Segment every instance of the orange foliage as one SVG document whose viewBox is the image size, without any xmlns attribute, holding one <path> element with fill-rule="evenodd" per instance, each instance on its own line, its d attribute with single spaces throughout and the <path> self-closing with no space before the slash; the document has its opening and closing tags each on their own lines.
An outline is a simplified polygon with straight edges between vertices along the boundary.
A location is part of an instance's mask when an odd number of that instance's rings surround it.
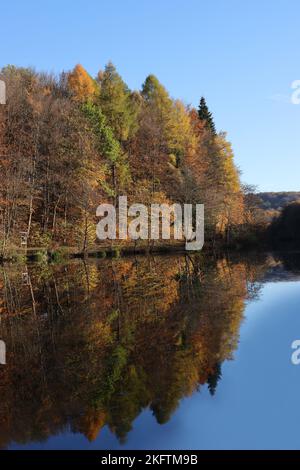
<svg viewBox="0 0 300 470">
<path fill-rule="evenodd" d="M 68 84 L 73 94 L 73 98 L 77 101 L 87 101 L 89 98 L 93 98 L 95 95 L 97 90 L 95 81 L 89 75 L 82 65 L 77 64 L 74 68 L 72 72 L 68 76 Z"/>
</svg>

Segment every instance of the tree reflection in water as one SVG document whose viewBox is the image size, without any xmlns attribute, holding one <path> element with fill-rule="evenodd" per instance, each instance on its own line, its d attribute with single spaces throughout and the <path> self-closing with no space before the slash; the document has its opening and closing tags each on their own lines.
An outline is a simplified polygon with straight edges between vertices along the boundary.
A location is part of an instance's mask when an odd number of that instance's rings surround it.
<svg viewBox="0 0 300 470">
<path fill-rule="evenodd" d="M 207 382 L 211 395 L 217 393 L 217 385 L 222 376 L 221 367 L 224 360 L 232 359 L 237 343 L 246 300 L 258 294 L 259 283 L 271 259 L 261 255 L 259 259 L 229 259 L 205 260 L 198 255 L 131 258 L 69 263 L 65 265 L 30 265 L 26 267 L 13 266 L 1 268 L 1 313 L 0 336 L 7 344 L 7 365 L 0 368 L 1 401 L 0 406 L 0 446 L 5 447 L 12 442 L 25 443 L 44 440 L 68 428 L 83 434 L 90 440 L 94 440 L 106 424 L 121 442 L 125 440 L 134 420 L 148 406 L 159 423 L 167 422 L 183 397 L 189 396 Z"/>
</svg>

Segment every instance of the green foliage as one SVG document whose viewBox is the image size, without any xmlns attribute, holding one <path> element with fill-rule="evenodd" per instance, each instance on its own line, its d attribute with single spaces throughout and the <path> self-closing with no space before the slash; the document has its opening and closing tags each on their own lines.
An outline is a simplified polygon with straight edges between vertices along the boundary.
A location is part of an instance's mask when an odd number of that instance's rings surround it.
<svg viewBox="0 0 300 470">
<path fill-rule="evenodd" d="M 99 106 L 89 101 L 82 106 L 83 112 L 91 126 L 91 132 L 96 136 L 96 146 L 100 154 L 105 157 L 109 169 L 111 181 L 102 180 L 101 183 L 102 187 L 108 196 L 117 196 L 118 189 L 122 189 L 130 180 L 130 171 L 125 153 L 122 149 L 120 142 L 116 138 L 112 129 L 108 124 L 105 116 Z"/>
<path fill-rule="evenodd" d="M 51 255 L 51 261 L 55 263 L 60 263 L 65 262 L 69 255 L 69 252 L 67 248 L 65 247 L 61 247 L 57 249 L 52 251 L 51 252 L 50 257 Z"/>
<path fill-rule="evenodd" d="M 83 112 L 88 119 L 91 125 L 91 131 L 97 136 L 98 142 L 97 140 L 98 148 L 99 152 L 106 157 L 109 162 L 113 164 L 116 163 L 120 156 L 121 152 L 121 148 L 119 143 L 115 137 L 111 128 L 107 123 L 104 115 L 100 108 L 96 105 L 90 101 L 89 101 L 82 105 Z"/>
<path fill-rule="evenodd" d="M 32 257 L 34 260 L 35 261 L 42 264 L 48 262 L 48 255 L 47 250 L 41 250 L 43 249 L 36 251 L 32 254 Z"/>
<path fill-rule="evenodd" d="M 155 107 L 158 117 L 162 120 L 161 124 L 167 126 L 170 116 L 172 108 L 172 101 L 166 89 L 165 88 L 154 75 L 149 75 L 146 79 L 142 87 L 142 97 L 144 98 L 145 102 L 154 107 Z"/>
<path fill-rule="evenodd" d="M 121 142 L 125 141 L 133 136 L 137 129 L 137 116 L 139 108 L 138 103 L 133 95 L 116 70 L 113 64 L 110 61 L 106 66 L 104 72 L 99 72 L 98 76 L 98 80 L 100 88 L 99 104 L 106 118 L 108 123 L 113 130 L 115 135 Z"/>
<path fill-rule="evenodd" d="M 121 376 L 123 370 L 127 362 L 128 353 L 126 349 L 121 345 L 117 345 L 112 352 L 107 365 L 107 380 L 105 388 L 106 388 L 106 399 L 108 399 L 115 390 L 116 385 Z"/>
<path fill-rule="evenodd" d="M 205 126 L 209 129 L 212 134 L 212 135 L 216 135 L 216 130 L 212 114 L 209 110 L 204 97 L 201 97 L 201 98 L 198 111 L 198 115 L 200 120 L 205 122 Z"/>
<path fill-rule="evenodd" d="M 218 363 L 216 365 L 213 373 L 209 375 L 208 379 L 207 380 L 208 388 L 211 395 L 213 396 L 215 395 L 218 383 L 221 380 L 222 376 L 221 365 L 222 364 Z"/>
<path fill-rule="evenodd" d="M 23 264 L 23 265 L 27 263 L 27 256 L 24 254 L 17 252 L 11 252 L 10 250 L 10 259 L 14 262 L 18 263 L 19 264 Z"/>
<path fill-rule="evenodd" d="M 121 254 L 121 249 L 118 247 L 114 247 L 112 250 L 112 256 L 116 258 L 120 258 Z"/>
</svg>

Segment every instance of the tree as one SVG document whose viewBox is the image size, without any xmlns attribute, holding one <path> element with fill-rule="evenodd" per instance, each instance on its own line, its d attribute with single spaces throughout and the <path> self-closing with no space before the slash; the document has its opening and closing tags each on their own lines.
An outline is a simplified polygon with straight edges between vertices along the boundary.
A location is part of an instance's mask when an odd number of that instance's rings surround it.
<svg viewBox="0 0 300 470">
<path fill-rule="evenodd" d="M 172 109 L 170 111 L 170 121 L 167 130 L 167 139 L 169 152 L 175 157 L 176 166 L 180 168 L 186 156 L 194 154 L 197 143 L 197 139 L 194 133 L 189 112 L 180 100 L 175 100 L 172 105 Z"/>
<path fill-rule="evenodd" d="M 7 66 L 0 72 L 7 85 L 7 103 L 1 112 L 2 148 L 0 171 L 2 180 L 1 197 L 2 253 L 5 253 L 8 244 L 20 244 L 20 231 L 30 234 L 33 209 L 33 200 L 36 182 L 36 158 L 38 150 L 38 137 L 40 133 L 40 125 L 38 117 L 38 112 L 35 108 L 32 99 L 34 95 L 39 93 L 36 73 L 30 69 Z"/>
<path fill-rule="evenodd" d="M 218 383 L 222 377 L 221 364 L 219 363 L 217 363 L 215 367 L 214 372 L 208 376 L 207 382 L 209 391 L 212 396 L 214 396 L 217 388 Z"/>
<path fill-rule="evenodd" d="M 68 84 L 72 94 L 74 100 L 78 101 L 83 102 L 95 97 L 98 93 L 97 84 L 91 77 L 84 68 L 81 64 L 77 64 L 74 68 L 72 72 L 69 73 L 68 78 Z"/>
<path fill-rule="evenodd" d="M 20 230 L 28 235 L 29 244 L 47 246 L 63 243 L 74 244 L 80 238 L 80 246 L 86 249 L 92 237 L 95 209 L 100 199 L 111 199 L 116 203 L 119 194 L 126 193 L 131 201 L 139 196 L 142 187 L 146 200 L 160 195 L 160 199 L 176 202 L 204 203 L 206 216 L 206 238 L 215 242 L 218 238 L 229 241 L 243 220 L 243 195 L 240 189 L 239 174 L 234 162 L 232 149 L 224 133 L 216 134 L 213 118 L 203 97 L 198 112 L 171 98 L 167 90 L 153 74 L 147 77 L 140 92 L 131 92 L 110 62 L 94 81 L 79 63 L 71 72 L 57 77 L 27 69 L 10 66 L 3 69 L 1 78 L 7 82 L 7 105 L 1 109 L 0 121 L 1 153 L 0 172 L 3 182 L 0 201 L 2 242 L 2 250 L 20 243 Z M 79 233 L 71 235 L 74 224 Z"/>
<path fill-rule="evenodd" d="M 300 243 L 300 200 L 287 205 L 282 211 L 278 218 L 275 219 L 270 226 L 269 233 L 271 237 L 271 241 L 278 245 L 278 243 L 282 245 L 283 243 L 290 246 L 295 247 L 299 247 Z"/>
<path fill-rule="evenodd" d="M 131 93 L 128 87 L 117 72 L 115 67 L 110 61 L 106 66 L 104 72 L 100 71 L 97 78 L 100 87 L 99 104 L 107 120 L 108 125 L 112 128 L 116 138 L 121 142 L 124 142 L 133 137 L 137 129 L 137 114 L 139 109 L 137 100 L 135 98 L 135 94 Z"/>
<path fill-rule="evenodd" d="M 216 131 L 214 122 L 212 114 L 209 110 L 204 97 L 201 97 L 200 104 L 198 110 L 198 115 L 200 120 L 205 122 L 205 125 L 210 131 L 213 136 L 216 135 Z"/>
<path fill-rule="evenodd" d="M 221 199 L 221 203 L 219 208 L 219 212 L 217 226 L 221 233 L 225 233 L 228 244 L 229 243 L 232 230 L 236 227 L 242 225 L 244 221 L 244 201 L 239 178 L 239 173 L 234 163 L 234 156 L 230 142 L 227 141 L 225 133 L 219 133 L 215 139 L 217 147 L 217 156 L 220 161 L 219 192 Z"/>
<path fill-rule="evenodd" d="M 103 182 L 103 186 L 108 196 L 112 196 L 116 200 L 119 190 L 124 188 L 126 184 L 130 181 L 130 175 L 127 160 L 119 142 L 115 137 L 111 128 L 107 123 L 105 116 L 99 107 L 95 104 L 89 102 L 82 106 L 82 109 L 90 124 L 89 130 L 95 137 L 95 144 L 100 155 L 101 155 L 105 158 L 110 179 Z"/>
</svg>

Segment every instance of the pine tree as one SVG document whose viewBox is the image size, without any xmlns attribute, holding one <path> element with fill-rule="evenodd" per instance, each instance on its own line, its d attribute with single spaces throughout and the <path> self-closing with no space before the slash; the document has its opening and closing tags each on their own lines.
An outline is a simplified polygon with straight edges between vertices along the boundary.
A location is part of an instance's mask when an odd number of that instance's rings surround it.
<svg viewBox="0 0 300 470">
<path fill-rule="evenodd" d="M 221 364 L 219 363 L 217 363 L 214 370 L 213 374 L 209 375 L 209 376 L 207 380 L 208 388 L 211 395 L 213 396 L 215 395 L 218 383 L 221 379 L 222 377 Z"/>
<path fill-rule="evenodd" d="M 210 130 L 213 135 L 216 135 L 216 130 L 212 114 L 209 110 L 204 97 L 201 97 L 200 104 L 198 110 L 198 115 L 200 120 L 205 121 L 205 123 L 206 127 Z"/>
</svg>

